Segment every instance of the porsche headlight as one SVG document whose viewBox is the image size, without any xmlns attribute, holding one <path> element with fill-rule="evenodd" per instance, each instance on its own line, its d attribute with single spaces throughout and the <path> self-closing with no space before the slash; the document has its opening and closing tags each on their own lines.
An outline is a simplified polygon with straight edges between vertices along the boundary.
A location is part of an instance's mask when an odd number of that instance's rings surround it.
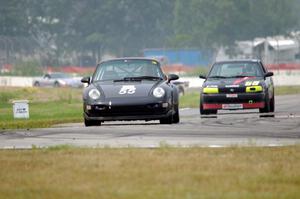
<svg viewBox="0 0 300 199">
<path fill-rule="evenodd" d="M 160 98 L 164 96 L 165 94 L 165 90 L 163 88 L 159 87 L 158 87 L 153 90 L 153 94 L 156 98 Z"/>
<path fill-rule="evenodd" d="M 91 99 L 95 100 L 99 99 L 100 95 L 100 92 L 96 89 L 91 89 L 88 94 Z"/>
</svg>

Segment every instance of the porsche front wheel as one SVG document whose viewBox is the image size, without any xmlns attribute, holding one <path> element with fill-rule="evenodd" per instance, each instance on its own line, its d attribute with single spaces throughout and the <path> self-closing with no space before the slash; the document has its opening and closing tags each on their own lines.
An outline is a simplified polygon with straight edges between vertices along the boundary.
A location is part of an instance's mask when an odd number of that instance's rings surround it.
<svg viewBox="0 0 300 199">
<path fill-rule="evenodd" d="M 93 120 L 88 120 L 84 118 L 84 123 L 86 127 L 93 126 L 101 126 L 101 121 Z"/>
<path fill-rule="evenodd" d="M 173 120 L 173 116 L 171 113 L 171 115 L 165 118 L 161 119 L 160 120 L 160 124 L 172 124 Z"/>
<path fill-rule="evenodd" d="M 173 123 L 179 123 L 180 119 L 179 116 L 179 109 L 177 104 L 175 107 L 175 114 L 173 116 Z"/>
</svg>

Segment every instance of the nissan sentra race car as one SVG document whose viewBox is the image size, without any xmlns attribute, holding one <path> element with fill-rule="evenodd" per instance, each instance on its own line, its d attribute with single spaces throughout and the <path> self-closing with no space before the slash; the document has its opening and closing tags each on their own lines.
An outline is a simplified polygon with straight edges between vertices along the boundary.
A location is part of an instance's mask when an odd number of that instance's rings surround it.
<svg viewBox="0 0 300 199">
<path fill-rule="evenodd" d="M 235 61 L 231 61 L 217 62 L 213 64 L 207 76 L 200 75 L 199 77 L 205 79 L 200 94 L 200 114 L 216 114 L 218 110 L 227 110 L 250 109 L 259 109 L 260 113 L 274 112 L 274 87 L 272 78 L 273 74 L 272 72 L 268 72 L 260 60 L 237 60 Z"/>
<path fill-rule="evenodd" d="M 124 120 L 158 120 L 163 124 L 179 123 L 178 98 L 178 88 L 170 82 L 179 78 L 177 75 L 172 74 L 165 76 L 162 71 L 159 62 L 153 59 L 139 58 L 119 58 L 101 62 L 97 67 L 92 77 L 83 78 L 81 82 L 88 84 L 83 93 L 83 100 L 84 120 L 85 126 L 101 125 L 103 121 Z"/>
</svg>

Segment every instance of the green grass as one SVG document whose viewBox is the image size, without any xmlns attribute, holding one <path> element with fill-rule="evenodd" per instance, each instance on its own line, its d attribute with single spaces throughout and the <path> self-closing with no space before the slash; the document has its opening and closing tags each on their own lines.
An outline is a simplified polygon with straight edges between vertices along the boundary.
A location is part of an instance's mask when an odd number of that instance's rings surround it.
<svg viewBox="0 0 300 199">
<path fill-rule="evenodd" d="M 30 115 L 30 119 L 14 119 L 13 116 L 12 105 L 8 104 L 4 107 L 1 108 L 0 117 L 0 128 L 4 129 L 23 128 L 30 128 L 49 127 L 55 124 L 63 123 L 76 122 L 82 122 L 82 106 L 81 102 L 77 102 L 69 103 L 61 101 L 54 101 L 52 102 L 34 103 L 30 103 L 29 106 Z"/>
<path fill-rule="evenodd" d="M 101 198 L 144 199 L 186 199 L 194 198 L 247 199 L 258 198 L 273 199 L 287 199 L 300 198 L 300 146 L 269 148 L 264 147 L 240 148 L 236 147 L 230 148 L 176 148 L 140 149 L 129 148 L 125 149 L 86 149 L 64 146 L 47 149 L 19 150 L 0 150 L 0 199 L 9 199 L 38 198 L 48 199 L 61 198 Z"/>
<path fill-rule="evenodd" d="M 285 95 L 296 94 L 300 94 L 300 86 L 281 86 L 279 87 L 275 87 L 275 95 Z"/>
<path fill-rule="evenodd" d="M 199 107 L 200 93 L 195 91 L 191 92 L 186 92 L 185 95 L 180 97 L 180 101 L 179 102 L 180 108 L 185 108 L 189 107 L 190 108 L 194 108 Z"/>
<path fill-rule="evenodd" d="M 12 88 L 10 89 L 6 88 L 0 91 L 0 96 L 1 101 L 0 106 L 0 129 L 28 128 L 32 128 L 49 127 L 55 124 L 74 122 L 82 122 L 82 114 L 81 89 L 59 88 L 54 89 L 52 88 Z M 29 104 L 30 119 L 13 119 L 12 101 L 18 99 L 29 99 L 30 103 Z"/>
<path fill-rule="evenodd" d="M 2 87 L 0 90 L 0 129 L 29 128 L 49 127 L 55 124 L 75 122 L 82 122 L 82 89 L 60 88 L 14 88 Z M 30 101 L 29 107 L 30 113 L 30 119 L 14 119 L 12 109 L 12 100 L 27 99 Z M 199 91 L 195 91 L 186 92 L 186 94 L 180 98 L 180 108 L 199 108 Z M 300 86 L 290 86 L 288 87 L 276 87 L 275 90 L 276 95 L 299 94 L 300 92 Z"/>
</svg>

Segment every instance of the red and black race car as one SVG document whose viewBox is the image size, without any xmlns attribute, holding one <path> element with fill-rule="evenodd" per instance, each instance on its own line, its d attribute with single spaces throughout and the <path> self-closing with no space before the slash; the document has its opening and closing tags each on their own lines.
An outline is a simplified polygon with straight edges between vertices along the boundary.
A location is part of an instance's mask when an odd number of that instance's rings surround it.
<svg viewBox="0 0 300 199">
<path fill-rule="evenodd" d="M 272 78 L 273 74 L 272 72 L 268 72 L 260 60 L 235 60 L 233 61 L 229 61 L 217 62 L 213 64 L 207 76 L 200 75 L 199 77 L 205 79 L 200 94 L 200 114 L 204 115 L 211 114 L 217 114 L 217 110 L 227 110 L 250 109 L 259 109 L 260 113 L 274 112 L 274 87 Z"/>
</svg>

